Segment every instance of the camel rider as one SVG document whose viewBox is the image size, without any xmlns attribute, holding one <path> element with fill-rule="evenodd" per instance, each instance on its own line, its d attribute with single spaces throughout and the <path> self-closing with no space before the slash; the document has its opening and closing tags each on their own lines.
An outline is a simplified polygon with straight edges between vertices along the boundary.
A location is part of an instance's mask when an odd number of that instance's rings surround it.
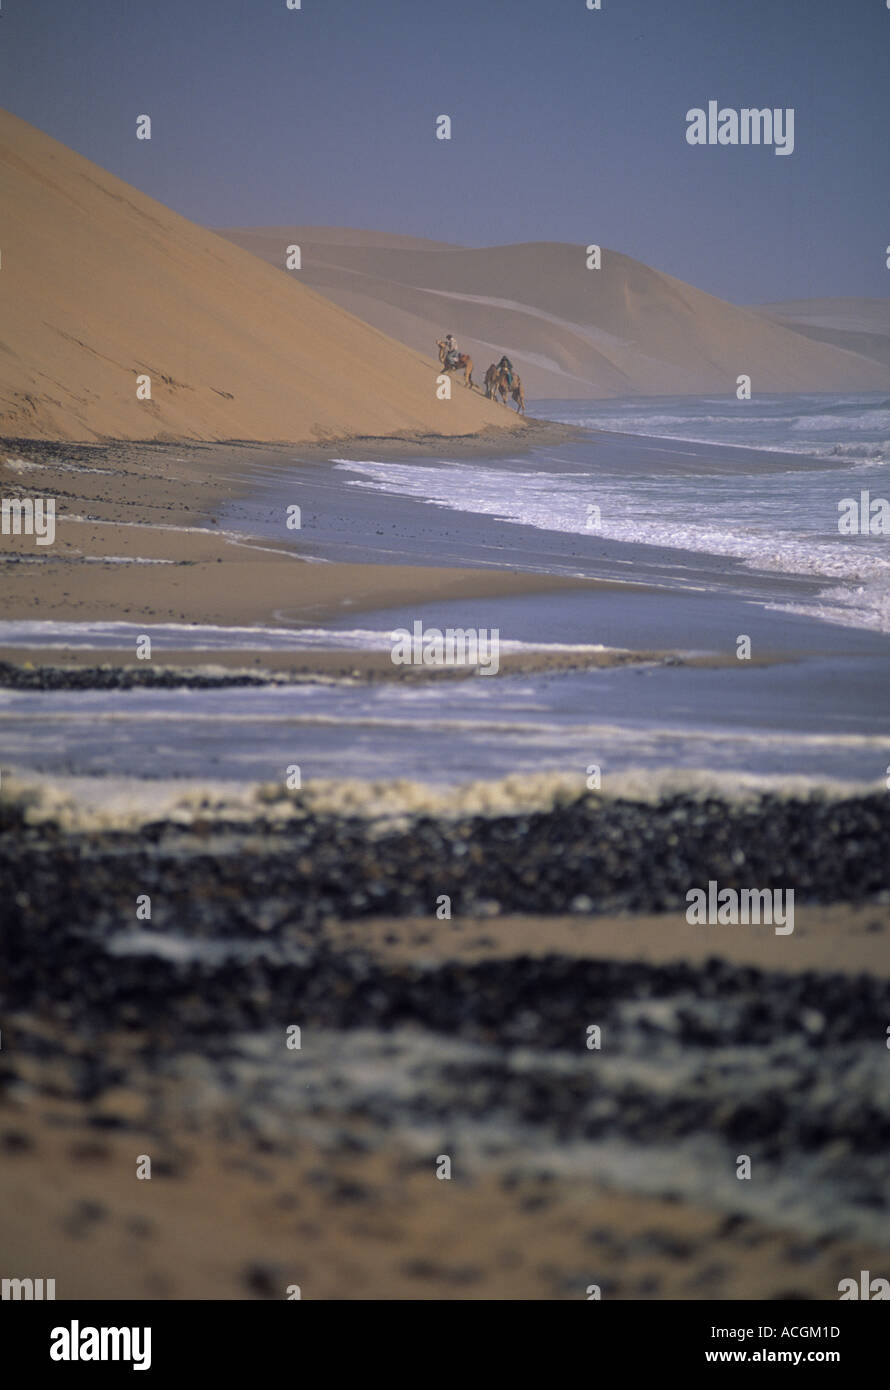
<svg viewBox="0 0 890 1390">
<path fill-rule="evenodd" d="M 508 387 L 512 389 L 514 371 L 512 363 L 505 354 L 500 360 L 498 364 L 497 370 L 506 374 Z"/>
<path fill-rule="evenodd" d="M 457 367 L 459 360 L 459 352 L 456 340 L 452 333 L 448 333 L 444 339 L 445 349 L 445 354 L 444 365 L 448 367 Z"/>
</svg>

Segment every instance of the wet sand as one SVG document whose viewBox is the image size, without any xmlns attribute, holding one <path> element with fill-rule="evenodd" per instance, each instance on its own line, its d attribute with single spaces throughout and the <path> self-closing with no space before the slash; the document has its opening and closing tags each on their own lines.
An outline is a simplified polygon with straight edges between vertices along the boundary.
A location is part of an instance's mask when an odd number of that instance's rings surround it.
<svg viewBox="0 0 890 1390">
<path fill-rule="evenodd" d="M 597 582 L 543 575 L 414 566 L 305 563 L 286 550 L 272 551 L 241 538 L 133 528 L 125 533 L 111 527 L 96 533 L 89 524 L 61 523 L 52 556 L 23 557 L 22 537 L 8 537 L 20 560 L 3 563 L 4 618 L 99 622 L 188 623 L 293 627 L 317 624 L 402 603 L 542 593 L 596 586 Z M 122 556 L 133 564 L 103 560 L 107 555 Z M 163 559 L 162 564 L 136 563 L 140 560 Z"/>
<path fill-rule="evenodd" d="M 5 619 L 287 627 L 350 625 L 353 615 L 388 614 L 448 603 L 456 620 L 488 626 L 519 621 L 527 633 L 501 628 L 501 635 L 633 649 L 642 660 L 680 653 L 685 662 L 734 664 L 735 634 L 756 624 L 752 664 L 795 659 L 806 651 L 873 654 L 883 647 L 878 636 L 750 606 L 751 600 L 775 594 L 776 575 L 760 576 L 733 561 L 702 555 L 686 555 L 684 587 L 676 588 L 677 553 L 603 540 L 585 548 L 578 537 L 536 531 L 487 517 L 451 514 L 410 500 L 346 487 L 331 458 L 371 455 L 383 458 L 504 455 L 502 439 L 462 441 L 414 437 L 401 441 L 363 440 L 306 448 L 256 446 L 80 446 L 8 441 L 0 465 L 3 493 L 57 498 L 56 542 L 46 548 L 24 535 L 0 537 Z M 343 661 L 317 650 L 311 660 L 296 652 L 290 670 L 343 674 L 386 669 L 378 654 L 356 654 Z M 574 669 L 610 661 L 598 654 L 504 656 L 505 670 Z M 533 421 L 528 447 L 574 439 L 578 431 Z M 590 435 L 613 459 L 631 456 L 638 441 Z M 807 599 L 818 586 L 802 577 L 783 577 L 789 598 Z M 285 519 L 290 498 L 298 498 L 304 513 L 302 529 L 288 532 Z M 213 659 L 257 669 L 256 654 L 239 655 L 234 634 L 230 654 Z M 36 662 L 32 653 L 22 657 L 13 638 L 0 653 L 1 660 Z M 50 658 L 53 666 L 82 663 L 81 655 L 69 651 Z M 98 659 L 120 665 L 129 655 L 122 650 Z M 172 649 L 163 659 L 173 667 L 187 659 Z M 288 669 L 278 655 L 265 663 L 270 671 Z M 747 602 L 726 589 L 748 588 Z M 560 636 L 551 614 L 572 634 Z"/>
<path fill-rule="evenodd" d="M 299 626 L 411 602 L 553 593 L 577 587 L 615 589 L 620 584 L 529 572 L 402 564 L 304 563 L 301 533 L 287 532 L 283 509 L 280 541 L 271 541 L 235 531 L 220 531 L 216 511 L 251 490 L 252 469 L 293 475 L 293 448 L 180 446 L 51 446 L 7 440 L 0 471 L 4 495 L 56 497 L 55 541 L 43 547 L 31 535 L 3 535 L 0 544 L 5 619 L 165 622 Z M 455 442 L 416 436 L 405 440 L 352 442 L 356 455 L 378 445 L 390 457 L 460 451 Z M 300 461 L 325 461 L 351 443 L 340 441 L 333 445 L 300 448 Z M 550 436 L 557 440 L 574 432 L 543 423 L 528 426 L 531 441 Z M 467 456 L 504 450 L 503 440 L 461 442 Z"/>
<path fill-rule="evenodd" d="M 388 459 L 457 457 L 461 458 L 501 457 L 506 453 L 520 455 L 543 445 L 556 445 L 590 434 L 575 427 L 527 418 L 518 431 L 492 429 L 461 437 L 408 432 L 382 438 L 356 435 L 316 442 L 277 445 L 232 441 L 211 444 L 110 441 L 106 444 L 84 444 L 0 437 L 0 478 L 6 493 L 17 483 L 19 496 L 35 489 L 58 498 L 58 513 L 74 514 L 79 503 L 98 519 L 145 524 L 195 525 L 197 518 L 248 492 L 251 472 L 277 470 L 290 476 L 293 462 L 327 465 L 333 457 L 358 459 L 370 456 Z M 239 473 L 249 478 L 247 484 L 238 480 Z"/>
</svg>

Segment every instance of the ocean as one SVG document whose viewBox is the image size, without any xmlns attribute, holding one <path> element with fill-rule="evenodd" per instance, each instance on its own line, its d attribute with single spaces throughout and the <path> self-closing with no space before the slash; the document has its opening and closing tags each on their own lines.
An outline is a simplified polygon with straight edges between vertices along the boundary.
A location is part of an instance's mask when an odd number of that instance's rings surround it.
<svg viewBox="0 0 890 1390">
<path fill-rule="evenodd" d="M 604 791 L 632 773 L 809 780 L 816 784 L 882 784 L 890 759 L 887 689 L 890 678 L 890 537 L 839 534 L 837 505 L 844 497 L 890 496 L 890 401 L 877 395 L 795 396 L 740 403 L 710 397 L 596 402 L 534 402 L 529 413 L 582 426 L 585 437 L 520 456 L 477 460 L 340 461 L 273 471 L 220 519 L 220 527 L 242 537 L 286 539 L 315 561 L 353 559 L 505 567 L 628 582 L 627 589 L 579 589 L 548 595 L 403 605 L 380 613 L 350 612 L 323 625 L 303 626 L 280 612 L 264 627 L 234 628 L 167 624 L 153 629 L 153 662 L 162 665 L 165 649 L 201 653 L 343 647 L 387 650 L 392 629 L 412 625 L 498 628 L 505 653 L 533 646 L 667 650 L 716 659 L 712 668 L 658 664 L 405 685 L 324 684 L 254 689 L 0 690 L 0 767 L 45 776 L 244 782 L 280 781 L 288 764 L 299 764 L 304 779 L 403 779 L 435 785 L 545 773 L 574 777 L 582 790 L 590 764 L 601 769 Z M 0 641 L 46 653 L 60 647 L 132 649 L 139 624 L 34 621 L 0 621 Z M 295 498 L 303 502 L 304 530 L 282 537 L 281 512 Z M 735 660 L 740 634 L 747 634 L 763 664 Z"/>
<path fill-rule="evenodd" d="M 590 429 L 639 436 L 636 459 L 611 468 L 600 459 L 596 438 L 516 467 L 470 463 L 424 464 L 364 462 L 338 465 L 382 492 L 412 496 L 441 507 L 504 519 L 544 531 L 615 540 L 737 559 L 752 569 L 815 579 L 821 586 L 813 601 L 793 608 L 829 621 L 890 632 L 890 514 L 886 534 L 839 534 L 839 504 L 846 498 L 890 499 L 890 398 L 870 392 L 859 396 L 787 395 L 742 402 L 710 397 L 596 402 L 543 401 L 530 404 L 530 414 Z M 679 447 L 685 443 L 722 446 L 720 458 Z M 682 583 L 683 557 L 678 553 L 676 581 Z"/>
</svg>

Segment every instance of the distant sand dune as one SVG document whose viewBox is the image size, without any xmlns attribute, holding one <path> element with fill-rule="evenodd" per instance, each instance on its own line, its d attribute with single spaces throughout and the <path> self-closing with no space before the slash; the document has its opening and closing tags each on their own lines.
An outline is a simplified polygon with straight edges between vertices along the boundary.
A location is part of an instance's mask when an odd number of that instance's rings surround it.
<svg viewBox="0 0 890 1390">
<path fill-rule="evenodd" d="M 795 301 L 757 306 L 757 312 L 814 340 L 862 354 L 890 366 L 890 299 L 828 298 Z"/>
<path fill-rule="evenodd" d="M 587 270 L 585 247 L 546 242 L 474 249 L 391 235 L 338 228 L 229 228 L 221 234 L 281 269 L 287 244 L 299 244 L 303 255 L 300 281 L 415 349 L 428 351 L 442 331 L 453 331 L 483 368 L 495 356 L 508 351 L 522 374 L 526 392 L 536 396 L 601 397 L 631 394 L 735 393 L 738 374 L 749 374 L 755 391 L 884 389 L 890 385 L 890 362 L 879 352 L 869 357 L 866 337 L 846 342 L 817 342 L 816 333 L 800 325 L 775 322 L 764 313 L 729 304 L 615 251 L 604 249 L 601 270 Z"/>
<path fill-rule="evenodd" d="M 451 401 L 437 400 L 435 362 L 350 316 L 291 276 L 290 281 L 224 239 L 184 219 L 11 114 L 0 111 L 0 204 L 4 208 L 0 284 L 0 435 L 86 441 L 104 438 L 285 441 L 410 433 L 470 434 L 492 427 L 522 428 L 514 415 L 455 384 Z M 137 401 L 136 377 L 144 372 L 151 377 L 151 401 Z"/>
</svg>

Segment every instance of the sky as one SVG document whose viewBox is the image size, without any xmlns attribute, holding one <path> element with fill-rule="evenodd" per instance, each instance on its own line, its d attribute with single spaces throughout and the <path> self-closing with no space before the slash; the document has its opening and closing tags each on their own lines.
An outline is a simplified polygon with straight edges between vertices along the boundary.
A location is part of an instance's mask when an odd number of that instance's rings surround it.
<svg viewBox="0 0 890 1390">
<path fill-rule="evenodd" d="M 890 227 L 890 9 L 884 0 L 602 0 L 599 12 L 576 0 L 302 0 L 299 11 L 269 0 L 0 0 L 0 100 L 7 108 L 173 209 L 206 226 L 316 225 L 373 228 L 471 245 L 547 240 L 614 248 L 737 304 L 829 296 L 889 296 Z M 685 113 L 711 100 L 723 107 L 794 107 L 796 149 L 786 157 L 765 146 L 689 146 Z M 137 116 L 152 117 L 152 140 L 136 140 Z M 451 117 L 452 140 L 436 140 L 436 117 Z"/>
</svg>

